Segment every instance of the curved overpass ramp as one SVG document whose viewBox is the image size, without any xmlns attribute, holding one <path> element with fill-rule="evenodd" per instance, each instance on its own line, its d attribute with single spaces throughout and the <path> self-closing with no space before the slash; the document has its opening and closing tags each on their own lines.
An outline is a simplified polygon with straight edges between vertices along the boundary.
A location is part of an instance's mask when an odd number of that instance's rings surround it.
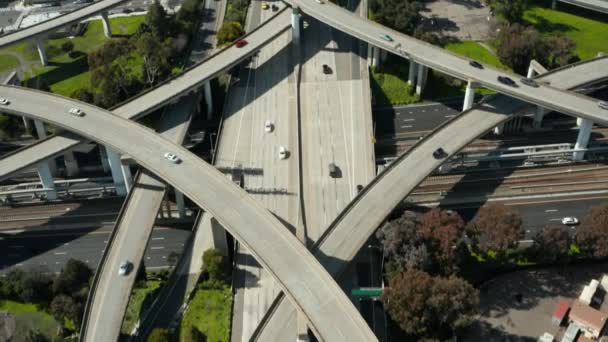
<svg viewBox="0 0 608 342">
<path fill-rule="evenodd" d="M 71 24 L 85 19 L 96 14 L 107 10 L 118 5 L 127 0 L 102 0 L 80 8 L 77 10 L 61 15 L 54 18 L 23 29 L 0 36 L 0 48 L 12 44 L 53 31 Z"/>
<path fill-rule="evenodd" d="M 320 4 L 315 1 L 307 0 L 284 0 L 293 6 L 298 7 L 305 13 L 339 30 L 397 55 L 412 59 L 416 62 L 459 79 L 472 81 L 503 94 L 550 109 L 578 117 L 594 120 L 603 111 L 597 106 L 597 101 L 582 95 L 556 88 L 555 85 L 542 85 L 536 89 L 519 83 L 521 76 L 487 66 L 482 69 L 478 69 L 469 65 L 469 60 L 441 48 L 416 39 L 356 15 L 327 1 Z M 497 76 L 508 76 L 518 83 L 518 87 L 512 87 L 497 81 Z M 392 41 L 387 41 L 382 37 L 386 34 L 390 35 Z"/>
<path fill-rule="evenodd" d="M 432 157 L 432 152 L 440 146 L 451 156 L 474 140 L 527 106 L 527 104 L 504 95 L 494 95 L 489 99 L 440 126 L 411 149 L 396 160 L 363 189 L 328 228 L 325 234 L 313 248 L 312 252 L 333 276 L 337 278 L 360 249 L 395 207 L 421 182 L 447 159 L 437 160 Z M 557 88 L 572 89 L 587 84 L 592 80 L 608 79 L 608 57 L 593 59 L 539 76 L 538 79 L 549 81 Z M 296 310 L 280 295 L 276 299 L 263 324 L 257 330 L 256 341 L 283 341 L 294 337 Z M 608 123 L 608 112 L 593 118 L 595 122 Z"/>
<path fill-rule="evenodd" d="M 603 13 L 608 14 L 608 0 L 558 0 L 561 2 L 584 8 L 595 11 Z"/>
<path fill-rule="evenodd" d="M 140 125 L 90 105 L 54 95 L 18 87 L 0 86 L 0 96 L 10 100 L 11 104 L 3 108 L 4 112 L 44 121 L 62 128 L 72 130 L 85 137 L 95 140 L 120 152 L 128 154 L 144 167 L 165 180 L 211 214 L 238 240 L 251 250 L 258 262 L 272 274 L 291 300 L 326 341 L 373 341 L 377 340 L 355 308 L 333 279 L 303 245 L 269 212 L 243 190 L 237 187 L 218 171 L 185 149 L 171 142 Z M 104 337 L 104 327 L 96 322 L 81 333 L 84 340 L 91 340 L 89 336 L 96 337 L 96 341 L 110 341 Z M 162 156 L 165 151 L 175 152 L 183 161 L 174 165 Z M 75 117 L 67 113 L 74 107 L 80 108 L 86 113 L 84 117 Z"/>
<path fill-rule="evenodd" d="M 194 66 L 175 78 L 168 80 L 140 95 L 114 108 L 113 113 L 123 118 L 134 120 L 141 117 L 170 102 L 177 101 L 179 97 L 195 90 L 204 83 L 215 77 L 221 72 L 234 66 L 263 47 L 290 27 L 290 16 L 289 11 L 283 10 L 245 37 L 250 44 L 238 49 L 233 45 L 220 50 L 199 64 Z M 4 179 L 15 173 L 66 151 L 82 142 L 82 138 L 70 132 L 60 132 L 48 138 L 3 156 L 0 160 L 0 179 Z"/>
</svg>

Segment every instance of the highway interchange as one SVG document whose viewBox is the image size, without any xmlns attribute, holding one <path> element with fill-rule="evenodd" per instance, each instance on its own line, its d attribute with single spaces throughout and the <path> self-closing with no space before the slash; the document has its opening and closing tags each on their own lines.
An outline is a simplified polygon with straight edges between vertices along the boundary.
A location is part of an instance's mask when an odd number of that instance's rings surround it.
<svg viewBox="0 0 608 342">
<path fill-rule="evenodd" d="M 238 215 L 232 209 L 232 216 L 220 215 L 227 210 L 219 207 L 218 203 L 210 203 L 212 197 L 187 188 L 186 179 L 200 179 L 200 173 L 213 174 L 209 167 L 199 162 L 185 151 L 163 139 L 159 139 L 152 133 L 109 113 L 84 104 L 75 104 L 71 101 L 49 95 L 37 94 L 36 100 L 26 104 L 25 97 L 33 95 L 32 91 L 9 87 L 0 87 L 0 94 L 13 100 L 7 111 L 14 114 L 23 115 L 47 121 L 91 139 L 102 142 L 132 156 L 146 168 L 162 177 L 185 193 L 197 204 L 208 208 L 211 213 L 244 244 L 248 246 L 264 267 L 275 266 L 265 269 L 274 275 L 281 285 L 282 290 L 287 290 L 294 300 L 293 304 L 298 305 L 312 325 L 312 328 L 324 338 L 351 336 L 353 339 L 374 340 L 367 328 L 360 325 L 361 320 L 349 301 L 322 268 L 320 264 L 313 262 L 309 253 L 299 245 L 298 240 L 284 230 L 283 225 L 269 214 L 264 214 L 261 206 L 255 200 L 251 200 L 221 175 L 213 175 L 206 185 L 227 197 L 220 201 L 233 206 L 239 202 L 243 202 Z M 451 146 L 447 150 L 450 156 L 476 137 L 507 118 L 510 113 L 521 108 L 523 104 L 512 100 L 507 101 L 505 96 L 498 96 L 490 102 L 485 102 L 481 106 L 458 117 L 458 120 L 451 120 L 449 128 L 454 129 L 458 123 L 471 130 L 468 135 L 454 139 L 454 135 L 446 134 L 442 135 L 447 129 L 437 131 L 427 137 L 414 149 L 407 153 L 385 173 L 362 191 L 354 202 L 349 204 L 350 198 L 328 211 L 336 213 L 318 220 L 314 216 L 306 220 L 312 222 L 311 227 L 315 227 L 315 222 L 320 222 L 315 230 L 306 230 L 305 238 L 314 241 L 319 237 L 324 236 L 313 250 L 325 268 L 331 273 L 339 273 L 344 266 L 342 262 L 338 263 L 330 257 L 349 261 L 393 207 L 400 200 L 431 171 L 441 163 L 428 157 L 435 146 Z M 456 71 L 463 62 L 461 58 L 444 54 L 445 61 L 440 63 L 425 54 L 436 48 L 424 46 L 410 38 L 397 34 L 393 34 L 397 41 L 402 45 L 398 47 L 392 46 L 386 48 L 398 51 L 405 48 L 416 60 L 450 74 L 482 83 L 489 87 L 548 108 L 559 110 L 591 119 L 597 122 L 606 122 L 596 105 L 595 101 L 579 96 L 553 89 L 555 87 L 570 89 L 591 79 L 608 77 L 602 74 L 593 74 L 594 70 L 606 70 L 606 58 L 581 64 L 575 67 L 577 75 L 571 75 L 567 81 L 560 79 L 559 76 L 566 75 L 571 71 L 567 69 L 548 75 L 546 79 L 551 79 L 551 87 L 542 86 L 537 90 L 508 89 L 495 81 L 495 71 L 487 69 L 483 72 L 483 79 Z M 166 98 L 186 93 L 207 80 L 228 65 L 232 66 L 277 36 L 280 43 L 281 35 L 287 36 L 286 26 L 280 26 L 278 34 L 274 26 L 272 38 L 261 39 L 261 44 L 256 47 L 241 51 L 232 62 L 221 64 L 201 78 L 189 79 L 190 85 L 177 84 L 177 91 L 171 91 L 163 97 L 151 97 L 157 90 L 147 93 L 150 99 L 142 108 L 143 101 L 127 104 L 123 110 L 115 109 L 115 113 L 127 118 L 136 118 L 160 106 Z M 390 31 L 386 29 L 380 29 L 375 25 L 328 4 L 322 9 L 317 9 L 318 5 L 293 1 L 301 6 L 306 12 L 331 25 L 337 26 L 358 37 L 381 46 L 387 47 L 384 42 L 379 41 L 380 32 Z M 348 150 L 339 152 L 337 156 L 329 159 L 319 158 L 319 170 L 331 160 L 346 156 L 344 160 L 338 161 L 348 183 L 348 190 L 339 190 L 339 194 L 356 195 L 355 184 L 366 185 L 373 175 L 373 149 L 365 147 L 372 144 L 369 138 L 369 142 L 356 150 L 359 157 L 362 151 L 372 154 L 362 157 L 364 171 L 368 160 L 371 164 L 371 174 L 365 171 L 359 176 L 350 172 L 355 169 L 354 148 L 350 159 Z M 98 122 L 94 126 L 115 129 L 117 134 L 122 130 L 125 138 L 130 132 L 146 141 L 151 145 L 144 148 L 129 145 L 128 139 L 112 140 L 110 133 L 96 132 L 79 121 L 67 122 L 59 113 L 66 112 L 69 107 L 75 105 L 85 108 L 86 116 L 85 122 Z M 4 177 L 26 166 L 31 165 L 33 159 L 37 161 L 65 150 L 65 146 L 77 144 L 80 140 L 78 136 L 66 134 L 60 138 L 52 138 L 37 146 L 48 143 L 51 147 L 39 150 L 37 157 L 30 157 L 30 161 L 21 161 L 14 165 L 12 170 L 2 169 Z M 272 251 L 260 249 L 268 241 L 260 242 L 254 240 L 260 237 L 261 231 L 256 235 L 239 226 L 245 224 L 244 217 L 239 217 L 245 213 L 250 214 L 247 226 L 252 227 L 252 221 L 264 222 L 263 226 L 273 226 L 272 234 L 263 234 L 271 240 L 286 242 L 285 247 Z M 319 75 L 319 62 L 315 62 L 315 58 L 307 59 L 302 69 L 302 94 L 309 92 L 318 96 L 329 93 L 313 84 L 310 90 L 305 84 Z M 168 148 L 178 151 L 184 162 L 178 166 L 167 165 L 158 154 L 158 151 Z M 245 123 L 246 127 L 256 127 L 258 132 L 253 132 L 249 139 L 265 138 L 262 128 L 264 119 L 258 118 L 259 124 Z M 306 285 L 287 280 L 294 269 L 306 273 L 309 278 L 303 281 Z M 282 81 L 287 83 L 288 77 L 283 76 L 271 81 L 270 86 L 261 86 L 261 95 L 272 96 L 273 92 L 267 91 Z M 278 258 L 284 257 L 298 251 L 301 260 L 289 260 L 299 266 L 292 265 L 288 268 L 280 263 Z M 296 219 L 291 222 L 297 234 L 300 224 L 296 204 L 292 204 L 291 209 L 287 209 L 287 216 L 296 214 Z M 263 149 L 260 157 L 254 157 L 253 148 L 254 144 L 248 143 L 250 164 L 252 160 L 270 161 L 276 159 L 266 157 Z M 351 75 L 346 79 L 352 93 L 358 67 L 351 63 L 350 68 Z M 340 323 L 323 321 L 322 317 L 332 317 L 331 311 L 334 317 L 341 316 L 348 312 L 349 318 Z M 286 189 L 294 188 L 293 172 L 278 171 L 277 174 L 287 175 Z M 289 314 L 276 314 L 277 310 L 289 310 L 288 302 L 282 301 L 285 305 L 281 305 L 275 312 L 274 316 L 279 316 L 286 320 L 294 315 L 292 310 Z M 348 70 L 344 73 L 344 64 L 340 64 L 338 56 L 334 69 L 337 75 L 348 75 Z M 330 227 L 330 232 L 324 235 L 322 231 L 346 205 L 347 211 L 341 213 Z M 417 175 L 406 182 L 394 182 L 399 174 Z M 36 107 L 48 107 L 57 113 L 36 113 Z M 405 159 L 411 165 L 417 165 L 420 169 L 410 173 L 404 163 Z M 263 51 L 252 63 L 258 63 L 257 59 L 272 59 L 274 55 L 265 55 Z M 321 127 L 304 129 L 303 140 L 309 139 L 314 140 L 319 138 L 307 138 L 306 132 L 316 131 Z M 236 166 L 238 148 L 234 148 L 231 168 Z M 295 153 L 287 164 L 292 169 L 296 168 L 292 165 L 297 162 Z M 291 142 L 291 146 L 298 146 L 292 134 L 284 142 Z M 347 132 L 342 118 L 343 140 L 348 141 Z M 303 104 L 301 115 L 313 112 Z M 286 114 L 293 106 L 289 100 L 285 102 Z M 278 202 L 269 206 L 279 207 L 285 205 L 290 201 Z M 350 58 L 361 67 L 364 61 L 357 58 Z M 335 305 L 321 305 L 320 302 L 327 302 L 329 297 Z M 276 155 L 274 143 L 267 154 Z M 352 141 L 356 130 L 360 132 L 361 128 L 357 129 L 351 126 Z M 289 93 L 290 86 L 276 87 Z M 389 192 L 391 198 L 387 198 L 387 190 L 392 190 L 399 187 L 399 191 Z M 256 103 L 260 97 L 255 90 L 255 100 L 250 103 Z M 346 27 L 341 25 L 349 21 L 356 23 Z M 547 208 L 547 214 L 561 209 Z M 326 212 L 325 210 L 314 210 L 314 215 Z M 326 189 L 329 184 L 319 185 L 320 190 Z M 318 54 L 320 61 L 326 60 L 323 54 Z M 258 184 L 253 183 L 252 186 L 265 187 L 264 183 Z M 9 156 L 15 158 L 21 156 L 18 152 Z M 341 142 L 333 141 L 331 145 L 340 146 Z M 225 138 L 219 148 L 226 148 Z M 7 165 L 8 159 L 4 159 L 0 165 Z M 308 66 L 317 71 L 308 73 Z M 363 129 L 370 129 L 372 125 L 364 125 Z M 295 129 L 292 127 L 283 129 L 287 132 Z M 353 98 L 365 99 L 365 96 L 356 96 Z M 337 112 L 344 114 L 343 110 L 338 107 Z M 361 139 L 361 134 L 356 134 L 364 143 L 367 139 Z M 356 115 L 357 111 L 345 110 Z M 312 201 L 324 202 L 323 198 Z M 216 201 L 222 196 L 213 196 Z M 334 126 L 330 119 L 329 128 Z M 315 149 L 322 149 L 323 143 Z M 270 184 L 276 187 L 276 180 Z M 336 122 L 335 127 L 340 127 L 340 123 Z M 352 103 L 350 108 L 358 108 Z M 181 177 L 173 173 L 183 173 Z M 317 179 L 319 175 L 314 176 L 310 179 Z M 243 119 L 238 123 L 241 128 Z M 280 245 L 272 244 L 275 249 Z M 306 291 L 312 291 L 305 295 L 304 286 Z M 243 90 L 247 91 L 249 83 Z M 304 96 L 304 98 L 311 98 L 314 96 Z M 265 164 L 262 169 L 268 170 Z M 174 89 L 166 87 L 162 90 Z M 266 103 L 261 99 L 262 106 Z M 250 185 L 245 181 L 245 187 Z M 281 17 L 280 13 L 275 22 Z M 570 209 L 562 208 L 565 212 Z M 155 150 L 149 146 L 156 146 Z M 308 141 L 304 146 L 309 146 Z M 344 147 L 349 146 L 345 142 Z M 371 113 L 369 119 L 371 124 Z M 270 168 L 274 168 L 271 163 Z"/>
</svg>

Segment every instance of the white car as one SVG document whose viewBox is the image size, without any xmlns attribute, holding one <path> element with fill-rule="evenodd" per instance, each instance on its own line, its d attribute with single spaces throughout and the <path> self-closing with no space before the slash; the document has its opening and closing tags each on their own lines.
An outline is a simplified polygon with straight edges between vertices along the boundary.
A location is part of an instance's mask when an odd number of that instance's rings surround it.
<svg viewBox="0 0 608 342">
<path fill-rule="evenodd" d="M 164 154 L 164 158 L 165 158 L 169 161 L 175 164 L 179 164 L 181 161 L 181 160 L 178 156 L 173 153 L 169 152 L 167 152 Z"/>
<path fill-rule="evenodd" d="M 4 98 L 0 98 L 0 104 L 3 105 L 9 105 L 10 103 L 10 101 Z"/>
<path fill-rule="evenodd" d="M 270 120 L 266 120 L 264 126 L 264 128 L 265 132 L 269 133 L 273 131 L 274 127 L 274 125 Z"/>
<path fill-rule="evenodd" d="M 565 225 L 577 225 L 579 222 L 577 218 L 575 217 L 564 217 L 561 222 Z"/>
<path fill-rule="evenodd" d="M 320 4 L 324 4 L 324 1 L 322 0 L 315 0 L 316 3 Z"/>
<path fill-rule="evenodd" d="M 282 160 L 287 158 L 287 155 L 288 153 L 285 147 L 284 146 L 280 146 L 279 149 L 279 159 L 281 159 Z"/>
<path fill-rule="evenodd" d="M 131 264 L 130 262 L 125 260 L 120 264 L 118 274 L 119 272 L 119 275 L 125 276 L 130 272 L 131 268 Z"/>
<path fill-rule="evenodd" d="M 71 108 L 69 111 L 70 114 L 81 117 L 84 116 L 84 112 L 81 109 L 77 108 Z"/>
</svg>

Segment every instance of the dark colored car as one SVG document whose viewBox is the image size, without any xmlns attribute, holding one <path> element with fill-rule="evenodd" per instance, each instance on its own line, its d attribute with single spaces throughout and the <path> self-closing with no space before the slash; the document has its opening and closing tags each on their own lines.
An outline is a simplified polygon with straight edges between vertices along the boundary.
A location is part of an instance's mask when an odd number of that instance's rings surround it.
<svg viewBox="0 0 608 342">
<path fill-rule="evenodd" d="M 326 74 L 330 74 L 332 73 L 332 69 L 326 64 L 323 64 L 322 69 L 323 69 L 323 73 Z"/>
<path fill-rule="evenodd" d="M 433 157 L 436 159 L 441 159 L 448 155 L 447 154 L 443 149 L 444 148 L 437 148 L 433 153 Z"/>
<path fill-rule="evenodd" d="M 530 78 L 521 78 L 520 81 L 523 84 L 531 87 L 538 88 L 539 86 L 539 84 L 534 80 Z"/>
<path fill-rule="evenodd" d="M 360 185 L 360 184 L 356 186 L 357 192 L 358 193 L 362 191 L 364 187 L 362 186 L 364 185 Z"/>
<path fill-rule="evenodd" d="M 329 173 L 330 177 L 335 178 L 338 176 L 338 169 L 335 163 L 331 162 L 333 163 L 330 163 L 328 169 L 329 169 Z"/>
<path fill-rule="evenodd" d="M 237 48 L 241 48 L 249 43 L 246 40 L 242 39 L 236 41 L 235 45 Z"/>
<path fill-rule="evenodd" d="M 513 87 L 517 87 L 517 83 L 510 78 L 505 76 L 498 76 L 498 81 L 502 83 Z"/>
<path fill-rule="evenodd" d="M 470 61 L 469 64 L 470 66 L 480 69 L 484 69 L 483 65 L 480 63 L 476 61 Z"/>
<path fill-rule="evenodd" d="M 272 11 L 275 12 L 279 10 L 279 7 L 275 4 L 274 3 L 271 7 Z"/>
</svg>

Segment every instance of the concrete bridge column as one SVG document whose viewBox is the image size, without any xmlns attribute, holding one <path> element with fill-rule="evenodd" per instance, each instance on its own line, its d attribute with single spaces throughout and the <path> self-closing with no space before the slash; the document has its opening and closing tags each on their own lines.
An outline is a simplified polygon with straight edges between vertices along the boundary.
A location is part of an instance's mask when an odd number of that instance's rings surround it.
<svg viewBox="0 0 608 342">
<path fill-rule="evenodd" d="M 371 44 L 367 44 L 367 65 L 369 68 L 372 64 L 372 62 L 373 46 Z"/>
<path fill-rule="evenodd" d="M 417 71 L 418 71 L 416 89 L 416 94 L 420 96 L 422 93 L 426 84 L 426 82 L 428 74 L 428 68 L 422 64 L 418 64 Z"/>
<path fill-rule="evenodd" d="M 70 151 L 64 154 L 64 163 L 66 168 L 67 176 L 71 177 L 76 176 L 79 172 L 79 168 L 77 159 L 75 157 L 73 152 L 71 151 Z"/>
<path fill-rule="evenodd" d="M 109 147 L 105 147 L 106 151 L 108 163 L 109 164 L 115 187 L 117 196 L 124 196 L 128 194 L 127 181 L 125 177 L 128 175 L 123 172 L 123 166 L 121 162 L 119 153 L 113 150 Z"/>
<path fill-rule="evenodd" d="M 51 200 L 55 200 L 58 198 L 55 190 L 55 186 L 51 172 L 51 170 L 48 163 L 44 162 L 38 164 L 37 171 L 43 187 L 47 189 L 54 189 L 46 193 L 47 199 Z"/>
<path fill-rule="evenodd" d="M 381 63 L 380 56 L 380 48 L 378 47 L 373 47 L 372 67 L 377 68 L 380 64 Z"/>
<path fill-rule="evenodd" d="M 414 86 L 416 81 L 416 76 L 418 64 L 412 59 L 410 59 L 409 62 L 408 85 L 409 84 L 410 86 Z"/>
<path fill-rule="evenodd" d="M 299 7 L 294 7 L 292 11 L 292 32 L 294 42 L 299 45 L 301 36 L 301 13 Z"/>
<path fill-rule="evenodd" d="M 592 121 L 586 119 L 582 119 L 581 126 L 580 124 L 579 132 L 575 146 L 575 149 L 582 149 L 587 148 L 591 133 L 592 129 L 593 123 Z M 573 152 L 573 161 L 579 161 L 584 159 L 585 152 L 581 151 Z"/>
<path fill-rule="evenodd" d="M 110 167 L 108 161 L 107 153 L 105 148 L 103 145 L 99 145 L 100 158 L 103 170 L 104 173 L 108 173 L 110 171 Z"/>
<path fill-rule="evenodd" d="M 503 133 L 505 124 L 504 122 L 494 128 L 493 131 L 495 135 L 501 135 Z"/>
<path fill-rule="evenodd" d="M 45 66 L 48 64 L 48 61 L 46 53 L 44 47 L 44 38 L 42 37 L 36 37 L 36 43 L 39 55 L 41 62 L 42 65 Z"/>
<path fill-rule="evenodd" d="M 463 112 L 471 108 L 472 108 L 474 102 L 475 92 L 475 86 L 473 82 L 472 81 L 468 81 L 467 87 L 466 87 L 464 100 L 463 104 L 463 108 L 462 110 Z"/>
<path fill-rule="evenodd" d="M 34 120 L 34 124 L 39 141 L 40 140 L 47 138 L 46 128 L 44 122 L 43 122 L 39 120 Z M 56 175 L 57 171 L 57 167 L 56 162 L 54 158 L 50 158 L 47 163 L 47 164 L 50 169 L 52 175 Z"/>
<path fill-rule="evenodd" d="M 541 127 L 543 118 L 547 111 L 545 108 L 538 106 L 537 105 L 536 110 L 534 116 L 533 124 L 533 128 L 539 128 Z"/>
<path fill-rule="evenodd" d="M 204 83 L 203 87 L 204 93 L 204 97 L 206 105 L 207 117 L 208 120 L 211 120 L 213 112 L 213 105 L 212 92 L 210 82 L 209 80 L 208 82 Z"/>
<path fill-rule="evenodd" d="M 176 203 L 178 210 L 179 218 L 181 219 L 185 218 L 186 214 L 185 204 L 184 197 L 183 193 L 176 189 L 174 189 L 175 193 Z"/>
<path fill-rule="evenodd" d="M 104 33 L 107 38 L 111 38 L 112 36 L 111 28 L 108 16 L 108 12 L 106 11 L 102 12 L 101 11 L 101 16 L 103 27 Z"/>
</svg>

